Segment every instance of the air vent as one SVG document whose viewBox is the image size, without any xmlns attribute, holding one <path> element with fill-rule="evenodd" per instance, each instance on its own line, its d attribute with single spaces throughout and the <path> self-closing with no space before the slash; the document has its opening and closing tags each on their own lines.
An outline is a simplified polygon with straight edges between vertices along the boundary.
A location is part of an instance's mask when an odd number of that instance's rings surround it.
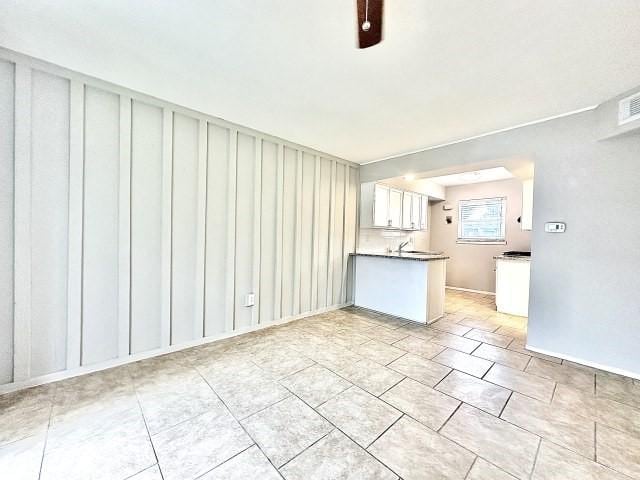
<svg viewBox="0 0 640 480">
<path fill-rule="evenodd" d="M 636 120 L 640 120 L 640 92 L 625 98 L 619 102 L 619 125 L 620 125 Z"/>
</svg>

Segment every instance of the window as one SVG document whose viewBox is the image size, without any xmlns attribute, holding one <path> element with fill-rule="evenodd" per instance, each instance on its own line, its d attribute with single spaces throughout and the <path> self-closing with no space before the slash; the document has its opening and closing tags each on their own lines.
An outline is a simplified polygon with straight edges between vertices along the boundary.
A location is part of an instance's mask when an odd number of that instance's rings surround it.
<svg viewBox="0 0 640 480">
<path fill-rule="evenodd" d="M 506 197 L 498 197 L 483 199 L 463 200 L 459 201 L 458 243 L 505 243 L 505 231 Z"/>
</svg>

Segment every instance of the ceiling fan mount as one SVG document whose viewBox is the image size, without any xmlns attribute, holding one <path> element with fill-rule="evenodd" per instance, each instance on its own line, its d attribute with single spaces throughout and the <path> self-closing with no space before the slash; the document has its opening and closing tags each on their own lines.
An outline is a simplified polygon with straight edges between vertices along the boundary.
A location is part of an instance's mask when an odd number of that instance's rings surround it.
<svg viewBox="0 0 640 480">
<path fill-rule="evenodd" d="M 357 0 L 357 19 L 358 41 L 358 48 L 363 49 L 376 45 L 382 41 L 383 5 L 384 0 Z"/>
</svg>

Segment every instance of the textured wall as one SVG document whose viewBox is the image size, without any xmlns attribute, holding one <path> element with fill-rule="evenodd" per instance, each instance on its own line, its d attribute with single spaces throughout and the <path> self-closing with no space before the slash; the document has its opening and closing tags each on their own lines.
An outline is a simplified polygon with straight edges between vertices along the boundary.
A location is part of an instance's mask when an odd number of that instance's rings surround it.
<svg viewBox="0 0 640 480">
<path fill-rule="evenodd" d="M 51 373 L 126 358 L 132 354 L 165 350 L 172 345 L 184 345 L 346 303 L 348 254 L 355 249 L 358 167 L 341 159 L 51 65 L 0 49 L 0 328 L 0 383 L 20 382 Z M 244 307 L 245 295 L 257 294 L 254 307 Z"/>
</svg>

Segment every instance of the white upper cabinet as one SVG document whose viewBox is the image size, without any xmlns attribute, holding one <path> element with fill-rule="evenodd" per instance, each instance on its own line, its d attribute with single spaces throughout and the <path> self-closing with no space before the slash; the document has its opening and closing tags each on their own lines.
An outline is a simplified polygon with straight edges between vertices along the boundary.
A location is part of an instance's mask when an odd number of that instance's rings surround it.
<svg viewBox="0 0 640 480">
<path fill-rule="evenodd" d="M 522 197 L 521 230 L 532 230 L 533 201 L 533 179 L 523 180 Z"/>
<path fill-rule="evenodd" d="M 372 206 L 374 215 L 373 216 L 373 226 L 378 227 L 386 227 L 391 226 L 389 222 L 389 188 L 383 185 L 375 184 L 374 191 L 373 205 Z"/>
<path fill-rule="evenodd" d="M 413 199 L 412 194 L 408 192 L 404 192 L 403 196 L 402 211 L 402 228 L 405 230 L 413 230 L 412 221 L 412 213 Z"/>
<path fill-rule="evenodd" d="M 401 228 L 402 216 L 402 208 L 403 192 L 399 190 L 394 189 L 390 189 L 389 202 L 389 226 L 393 228 Z"/>
<path fill-rule="evenodd" d="M 420 195 L 420 223 L 419 230 L 427 230 L 428 226 L 428 196 L 424 195 Z"/>
<path fill-rule="evenodd" d="M 411 217 L 411 230 L 420 230 L 421 205 L 421 195 L 416 193 L 411 193 L 412 202 Z"/>
<path fill-rule="evenodd" d="M 360 224 L 361 228 L 370 228 L 375 227 L 408 230 L 422 230 L 427 228 L 427 216 L 428 196 L 412 192 L 406 192 L 381 184 L 370 182 L 361 185 L 361 201 Z"/>
</svg>

